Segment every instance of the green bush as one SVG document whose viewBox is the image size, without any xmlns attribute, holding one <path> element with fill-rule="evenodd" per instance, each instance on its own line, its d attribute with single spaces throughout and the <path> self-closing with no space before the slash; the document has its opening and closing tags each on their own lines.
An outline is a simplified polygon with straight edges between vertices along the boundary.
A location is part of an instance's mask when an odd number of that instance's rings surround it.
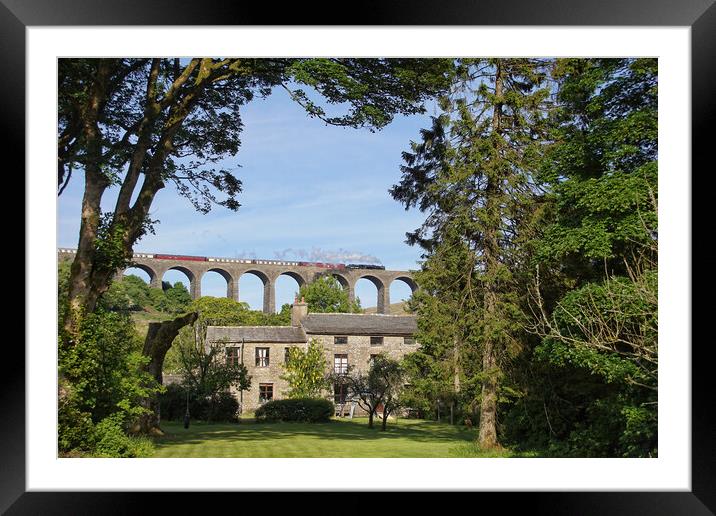
<svg viewBox="0 0 716 516">
<path fill-rule="evenodd" d="M 328 422 L 334 413 L 334 404 L 329 400 L 318 398 L 300 398 L 296 399 L 275 400 L 268 402 L 255 411 L 256 421 L 269 422 L 284 421 L 307 422 Z"/>
<path fill-rule="evenodd" d="M 58 443 L 60 452 L 66 452 L 70 450 L 87 451 L 92 449 L 93 445 L 92 438 L 94 431 L 94 426 L 90 413 L 81 410 L 75 397 L 69 394 L 59 399 L 58 422 Z"/>
<path fill-rule="evenodd" d="M 210 397 L 200 397 L 190 394 L 189 401 L 189 411 L 192 419 L 215 422 L 235 422 L 238 418 L 239 403 L 234 395 L 227 391 L 222 391 Z M 181 385 L 175 384 L 166 385 L 166 391 L 159 396 L 160 404 L 160 412 L 162 419 L 173 421 L 182 421 L 186 411 L 186 391 Z"/>
<path fill-rule="evenodd" d="M 94 433 L 95 446 L 92 455 L 96 457 L 117 457 L 121 458 L 134 457 L 146 457 L 151 456 L 154 450 L 153 444 L 150 439 L 143 437 L 128 436 L 125 432 L 122 422 L 121 414 L 115 414 L 102 420 L 95 426 Z"/>
</svg>

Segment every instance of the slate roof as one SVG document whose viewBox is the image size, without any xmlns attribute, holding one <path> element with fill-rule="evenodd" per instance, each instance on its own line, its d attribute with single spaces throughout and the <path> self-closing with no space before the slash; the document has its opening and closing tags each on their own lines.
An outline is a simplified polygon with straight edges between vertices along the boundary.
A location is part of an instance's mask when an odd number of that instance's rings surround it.
<svg viewBox="0 0 716 516">
<path fill-rule="evenodd" d="M 286 326 L 209 326 L 207 330 L 207 341 L 212 342 L 223 341 L 233 343 L 249 343 L 307 343 L 307 334 L 339 335 L 394 336 L 412 336 L 417 330 L 416 317 L 411 315 L 356 314 L 310 313 L 302 321 L 302 327 Z"/>
<path fill-rule="evenodd" d="M 244 342 L 249 343 L 305 343 L 307 339 L 305 334 L 300 327 L 288 326 L 209 326 L 207 329 L 207 341 L 212 342 L 222 341 L 236 343 Z"/>
<path fill-rule="evenodd" d="M 303 328 L 306 334 L 351 335 L 376 335 L 399 336 L 412 336 L 417 330 L 416 317 L 411 315 L 404 316 L 377 314 L 309 313 L 302 321 Z"/>
</svg>

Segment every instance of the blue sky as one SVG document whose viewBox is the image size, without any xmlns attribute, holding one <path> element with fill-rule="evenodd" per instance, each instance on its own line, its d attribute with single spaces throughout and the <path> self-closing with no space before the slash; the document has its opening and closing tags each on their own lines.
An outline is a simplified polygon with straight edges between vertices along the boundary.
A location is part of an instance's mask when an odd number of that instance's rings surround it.
<svg viewBox="0 0 716 516">
<path fill-rule="evenodd" d="M 388 269 L 417 269 L 421 249 L 404 244 L 405 233 L 419 227 L 425 216 L 416 210 L 407 211 L 389 195 L 388 189 L 400 179 L 401 152 L 409 149 L 409 141 L 419 139 L 419 129 L 428 126 L 432 107 L 423 115 L 397 118 L 389 125 L 374 134 L 367 130 L 327 126 L 317 119 L 312 119 L 280 89 L 266 99 L 256 99 L 241 110 L 244 126 L 239 153 L 221 163 L 221 167 L 231 169 L 243 182 L 239 212 L 232 212 L 217 205 L 206 215 L 196 212 L 187 199 L 179 196 L 171 184 L 157 194 L 150 216 L 161 221 L 155 228 L 156 235 L 146 235 L 135 247 L 135 251 L 226 257 L 253 256 L 260 258 L 300 258 L 300 254 L 349 252 L 376 257 Z M 82 177 L 77 175 L 58 201 L 58 247 L 76 247 L 82 194 Z M 246 274 L 240 280 L 240 298 L 258 310 L 262 305 L 262 290 L 259 278 Z M 202 282 L 202 295 L 225 296 L 227 284 L 217 273 L 207 273 Z M 298 285 L 290 278 L 282 276 L 276 286 L 277 306 L 292 301 Z M 360 280 L 355 291 L 364 307 L 376 306 L 376 289 L 368 280 Z M 401 282 L 395 282 L 391 289 L 391 302 L 407 298 L 411 290 Z M 181 272 L 169 271 L 163 280 L 189 282 Z M 117 191 L 116 187 L 105 195 L 104 209 L 111 210 Z"/>
</svg>

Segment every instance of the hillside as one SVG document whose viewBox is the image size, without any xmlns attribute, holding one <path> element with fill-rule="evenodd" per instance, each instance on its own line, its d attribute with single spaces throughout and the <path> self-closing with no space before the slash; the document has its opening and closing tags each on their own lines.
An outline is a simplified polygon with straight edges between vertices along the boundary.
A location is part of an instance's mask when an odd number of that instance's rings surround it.
<svg viewBox="0 0 716 516">
<path fill-rule="evenodd" d="M 403 301 L 399 302 L 390 304 L 390 308 L 387 314 L 394 315 L 407 315 L 410 313 L 406 311 L 407 306 L 407 302 Z M 363 310 L 363 313 L 369 314 L 372 313 L 377 313 L 377 307 L 368 307 Z"/>
</svg>

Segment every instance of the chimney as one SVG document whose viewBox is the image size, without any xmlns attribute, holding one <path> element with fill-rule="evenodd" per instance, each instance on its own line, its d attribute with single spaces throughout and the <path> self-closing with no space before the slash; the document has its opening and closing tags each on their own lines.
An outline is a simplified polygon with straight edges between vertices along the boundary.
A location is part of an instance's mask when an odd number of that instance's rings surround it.
<svg viewBox="0 0 716 516">
<path fill-rule="evenodd" d="M 301 298 L 300 303 L 298 300 L 298 296 L 296 296 L 295 301 L 292 307 L 291 320 L 291 326 L 300 326 L 302 320 L 308 313 L 308 306 L 306 302 L 305 303 L 305 298 Z"/>
</svg>

